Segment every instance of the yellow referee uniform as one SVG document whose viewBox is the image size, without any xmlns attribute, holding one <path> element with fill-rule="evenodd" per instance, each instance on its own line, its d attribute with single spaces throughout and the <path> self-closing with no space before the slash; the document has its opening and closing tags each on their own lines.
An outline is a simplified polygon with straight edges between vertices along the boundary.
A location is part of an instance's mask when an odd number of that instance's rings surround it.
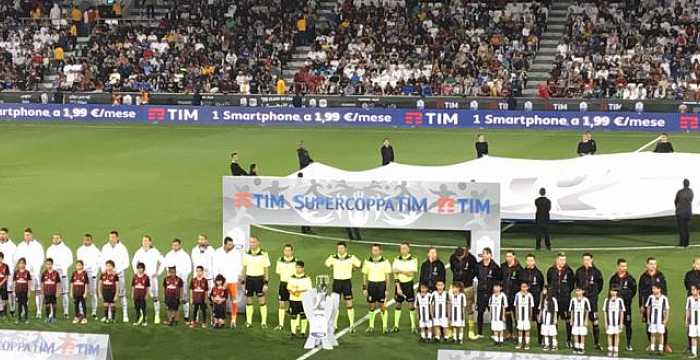
<svg viewBox="0 0 700 360">
<path fill-rule="evenodd" d="M 381 303 L 382 323 L 384 333 L 387 331 L 388 318 L 386 312 L 385 305 L 387 285 L 392 269 L 391 263 L 385 258 L 381 256 L 377 258 L 370 257 L 363 262 L 362 272 L 367 280 L 366 291 L 367 289 L 367 302 L 370 303 L 369 322 L 369 332 L 374 328 L 374 322 L 376 314 L 379 309 L 373 308 L 373 303 Z"/>
<path fill-rule="evenodd" d="M 282 256 L 276 261 L 275 273 L 280 276 L 280 281 L 278 293 L 278 300 L 281 302 L 288 302 L 290 298 L 289 290 L 287 289 L 288 279 L 295 273 L 295 266 L 297 259 L 293 256 L 289 258 Z M 278 327 L 281 328 L 284 326 L 284 320 L 287 310 L 281 305 L 278 310 Z"/>
<path fill-rule="evenodd" d="M 398 331 L 402 310 L 400 305 L 404 302 L 408 303 L 410 307 L 411 330 L 415 330 L 415 314 L 414 303 L 415 299 L 414 280 L 418 270 L 418 262 L 416 258 L 409 254 L 406 256 L 397 256 L 392 265 L 392 270 L 394 274 L 394 279 L 396 283 L 396 288 L 401 289 L 401 295 L 397 292 L 394 298 L 397 304 L 394 317 L 394 331 Z"/>
<path fill-rule="evenodd" d="M 325 262 L 325 266 L 332 269 L 333 282 L 332 291 L 340 295 L 348 302 L 353 299 L 351 278 L 353 270 L 362 266 L 361 262 L 356 256 L 348 254 L 342 255 L 337 254 L 337 253 L 328 257 Z M 351 328 L 354 324 L 354 310 L 351 304 L 347 306 L 347 314 Z M 338 318 L 339 312 L 336 312 L 336 316 L 334 320 L 334 325 L 337 330 Z"/>
<path fill-rule="evenodd" d="M 301 327 L 301 333 L 305 334 L 308 322 L 305 315 L 302 302 L 302 297 L 305 292 L 312 289 L 312 282 L 309 277 L 302 273 L 303 274 L 292 274 L 288 279 L 287 288 L 290 295 L 290 299 L 291 332 L 294 336 L 297 332 L 297 328 Z"/>
<path fill-rule="evenodd" d="M 259 298 L 264 296 L 263 288 L 267 283 L 266 273 L 271 264 L 269 258 L 268 253 L 260 249 L 254 250 L 249 250 L 244 254 L 242 264 L 245 270 L 245 293 L 248 298 L 255 296 Z M 246 325 L 251 327 L 252 323 L 254 307 L 251 303 L 246 306 Z M 261 326 L 267 327 L 267 308 L 266 304 L 260 304 L 261 320 Z"/>
</svg>

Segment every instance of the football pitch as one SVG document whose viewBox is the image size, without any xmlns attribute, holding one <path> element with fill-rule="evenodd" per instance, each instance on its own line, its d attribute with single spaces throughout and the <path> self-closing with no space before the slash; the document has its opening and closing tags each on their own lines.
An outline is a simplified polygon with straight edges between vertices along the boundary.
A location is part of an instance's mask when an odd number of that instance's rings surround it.
<svg viewBox="0 0 700 360">
<path fill-rule="evenodd" d="M 242 165 L 257 162 L 260 175 L 284 176 L 297 169 L 296 146 L 303 139 L 314 160 L 349 170 L 366 169 L 380 165 L 379 148 L 383 137 L 391 137 L 398 162 L 423 165 L 448 164 L 473 159 L 474 130 L 286 128 L 61 124 L 35 124 L 0 122 L 0 226 L 9 227 L 14 241 L 20 240 L 22 227 L 31 226 L 46 249 L 52 232 L 60 232 L 75 252 L 83 233 L 92 232 L 99 247 L 106 242 L 108 230 L 118 229 L 132 256 L 143 234 L 150 234 L 163 254 L 174 237 L 180 238 L 189 252 L 199 232 L 208 234 L 218 248 L 221 234 L 221 176 L 229 175 L 229 153 L 239 151 Z M 668 282 L 671 307 L 670 342 L 675 352 L 668 359 L 685 358 L 685 345 L 683 276 L 699 248 L 681 249 L 671 248 L 677 241 L 674 219 L 596 223 L 562 223 L 553 227 L 554 248 L 568 248 L 569 263 L 575 270 L 580 264 L 580 254 L 591 248 L 597 265 L 603 271 L 606 290 L 618 257 L 626 257 L 632 274 L 638 279 L 647 256 L 656 256 Z M 30 318 L 29 326 L 0 321 L 0 328 L 109 333 L 115 359 L 231 359 L 253 357 L 257 359 L 295 359 L 305 353 L 302 340 L 290 338 L 289 330 L 277 331 L 260 327 L 216 330 L 148 325 L 147 329 L 121 323 L 106 325 L 95 322 L 80 327 L 63 320 L 51 325 Z M 434 359 L 438 348 L 495 350 L 488 339 L 456 345 L 420 344 L 407 330 L 409 319 L 404 314 L 401 333 L 386 335 L 365 335 L 365 322 L 354 333 L 342 337 L 337 350 L 317 352 L 311 359 Z M 487 131 L 492 156 L 540 159 L 560 159 L 574 156 L 580 133 L 532 130 L 528 131 Z M 297 257 L 303 259 L 311 276 L 328 273 L 322 263 L 334 250 L 335 238 L 344 238 L 344 229 L 316 228 L 319 238 L 297 234 L 298 228 L 253 228 L 273 261 L 280 256 L 283 243 L 294 244 Z M 463 235 L 456 232 L 388 230 L 362 230 L 363 240 L 393 243 L 408 241 L 414 244 L 451 247 L 463 244 Z M 653 140 L 657 133 L 594 133 L 600 153 L 630 152 Z M 503 233 L 503 248 L 516 248 L 522 259 L 534 244 L 528 225 L 516 224 Z M 638 309 L 634 309 L 634 353 L 622 352 L 622 356 L 646 357 L 647 342 Z M 700 152 L 699 137 L 686 134 L 674 134 L 670 137 L 677 152 Z M 268 324 L 277 325 L 277 278 L 271 275 Z M 356 319 L 367 313 L 358 273 L 354 285 Z M 552 264 L 555 254 L 543 251 L 535 252 L 542 272 Z M 350 252 L 363 259 L 369 254 L 368 243 L 350 243 Z M 394 259 L 398 246 L 385 246 L 385 256 Z M 426 248 L 414 247 L 413 253 L 423 260 Z M 440 256 L 446 263 L 452 249 L 440 249 Z M 700 226 L 694 226 L 690 242 L 700 237 Z M 347 326 L 346 314 L 341 305 L 340 327 Z M 606 355 L 592 350 L 590 335 L 587 348 L 590 355 Z M 565 334 L 560 325 L 560 346 Z M 499 350 L 514 351 L 512 344 Z"/>
</svg>

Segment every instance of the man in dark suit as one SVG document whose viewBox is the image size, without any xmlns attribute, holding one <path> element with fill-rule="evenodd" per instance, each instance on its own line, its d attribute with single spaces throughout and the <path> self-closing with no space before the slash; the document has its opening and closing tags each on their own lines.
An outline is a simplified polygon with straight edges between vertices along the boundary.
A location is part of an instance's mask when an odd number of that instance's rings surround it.
<svg viewBox="0 0 700 360">
<path fill-rule="evenodd" d="M 237 151 L 231 154 L 231 161 L 230 168 L 232 177 L 233 176 L 247 176 L 248 174 L 240 165 L 238 161 L 239 160 Z"/>
<path fill-rule="evenodd" d="M 675 206 L 675 213 L 678 225 L 679 233 L 679 246 L 686 247 L 689 245 L 689 226 L 692 215 L 692 210 L 693 192 L 689 187 L 689 179 L 683 179 L 683 188 L 677 192 L 674 202 Z"/>
<path fill-rule="evenodd" d="M 384 138 L 383 143 L 383 144 L 380 149 L 380 151 L 382 159 L 382 166 L 388 165 L 389 163 L 394 162 L 394 151 L 389 139 L 390 138 Z"/>
<path fill-rule="evenodd" d="M 539 191 L 540 196 L 535 200 L 536 212 L 535 220 L 536 232 L 536 249 L 540 249 L 541 245 L 542 237 L 544 237 L 545 245 L 548 250 L 551 250 L 551 245 L 549 232 L 548 228 L 550 219 L 551 201 L 545 196 L 546 192 L 545 188 L 541 188 Z"/>
<path fill-rule="evenodd" d="M 663 132 L 660 136 L 655 148 L 652 152 L 659 153 L 673 153 L 674 151 L 673 147 L 671 143 L 668 138 L 668 134 Z"/>
<path fill-rule="evenodd" d="M 305 146 L 304 147 L 303 141 L 301 141 L 298 147 L 297 152 L 299 162 L 300 170 L 304 169 L 306 167 L 312 163 L 314 162 Z"/>
</svg>

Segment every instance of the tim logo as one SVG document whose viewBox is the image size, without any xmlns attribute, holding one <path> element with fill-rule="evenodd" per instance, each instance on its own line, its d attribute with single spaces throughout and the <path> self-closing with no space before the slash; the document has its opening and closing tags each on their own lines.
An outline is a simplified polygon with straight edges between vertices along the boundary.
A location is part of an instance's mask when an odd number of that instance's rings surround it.
<svg viewBox="0 0 700 360">
<path fill-rule="evenodd" d="M 455 212 L 455 205 L 456 201 L 455 198 L 451 197 L 443 196 L 444 197 L 439 197 L 437 201 L 437 207 L 438 213 L 443 214 L 451 214 Z"/>
<path fill-rule="evenodd" d="M 153 108 L 149 108 L 147 112 L 147 120 L 152 122 L 155 121 L 161 121 L 165 120 L 165 116 L 166 112 L 165 108 L 162 108 L 157 107 Z"/>
<path fill-rule="evenodd" d="M 698 116 L 696 115 L 681 115 L 679 119 L 679 127 L 682 129 L 698 129 L 699 126 L 698 121 Z"/>
<path fill-rule="evenodd" d="M 248 208 L 252 207 L 252 194 L 249 192 L 236 192 L 233 197 L 234 207 L 237 208 Z"/>
<path fill-rule="evenodd" d="M 423 123 L 423 116 L 421 112 L 415 111 L 409 111 L 404 114 L 404 123 L 407 125 L 421 126 Z"/>
</svg>

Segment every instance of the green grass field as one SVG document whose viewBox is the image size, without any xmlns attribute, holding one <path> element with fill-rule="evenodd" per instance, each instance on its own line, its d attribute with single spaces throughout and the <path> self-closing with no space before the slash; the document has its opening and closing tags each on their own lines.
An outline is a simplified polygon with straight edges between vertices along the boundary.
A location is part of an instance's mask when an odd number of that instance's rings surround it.
<svg viewBox="0 0 700 360">
<path fill-rule="evenodd" d="M 379 164 L 378 147 L 383 137 L 390 136 L 395 146 L 398 161 L 413 164 L 446 164 L 473 159 L 473 130 L 295 129 L 291 128 L 163 126 L 18 124 L 0 123 L 0 225 L 9 227 L 16 242 L 21 236 L 21 228 L 30 225 L 46 247 L 51 232 L 60 232 L 74 250 L 84 232 L 93 232 L 100 247 L 105 241 L 109 230 L 118 228 L 131 254 L 138 248 L 142 234 L 151 234 L 160 250 L 164 251 L 173 237 L 184 239 L 187 249 L 191 248 L 198 232 L 208 233 L 216 244 L 221 232 L 221 176 L 228 174 L 229 152 L 239 150 L 242 163 L 256 162 L 262 175 L 286 175 L 296 169 L 296 144 L 303 139 L 315 160 L 351 170 L 367 169 Z M 9 322 L 0 322 L 0 328 L 110 333 L 115 359 L 224 359 L 254 356 L 258 359 L 293 359 L 303 354 L 302 341 L 290 338 L 288 330 L 280 332 L 260 329 L 214 330 L 159 327 L 137 328 L 123 324 L 105 325 L 94 323 L 78 327 L 63 321 L 51 325 L 31 320 L 29 325 L 16 326 Z M 676 243 L 674 221 L 662 220 L 616 223 L 561 224 L 555 227 L 554 247 L 622 247 L 672 245 Z M 641 274 L 645 257 L 655 255 L 669 282 L 672 313 L 670 325 L 671 343 L 676 353 L 666 358 L 684 358 L 685 338 L 682 322 L 684 297 L 682 278 L 696 252 L 678 249 L 648 250 L 594 250 L 597 263 L 608 280 L 618 257 L 626 257 L 636 278 Z M 435 358 L 438 346 L 419 344 L 407 331 L 386 336 L 364 334 L 364 323 L 357 333 L 342 337 L 338 350 L 317 353 L 311 359 L 426 359 Z M 526 158 L 553 159 L 573 156 L 579 135 L 571 132 L 526 131 L 489 131 L 492 155 Z M 253 229 L 273 259 L 279 256 L 282 243 L 293 243 L 311 275 L 325 273 L 322 262 L 334 249 L 333 237 L 343 237 L 342 229 L 315 229 L 329 239 L 316 239 L 261 229 Z M 391 242 L 408 241 L 419 244 L 459 245 L 464 241 L 456 232 L 384 230 L 363 230 L 364 240 Z M 651 133 L 595 133 L 601 153 L 633 151 L 654 138 Z M 516 225 L 503 234 L 504 247 L 531 247 L 533 243 L 526 225 Z M 700 152 L 699 138 L 688 135 L 673 135 L 672 140 L 677 151 Z M 646 339 L 635 309 L 634 353 L 623 355 L 643 357 Z M 365 304 L 361 298 L 360 281 L 355 281 L 357 319 L 365 315 Z M 463 349 L 490 349 L 490 340 L 464 344 Z M 351 252 L 361 257 L 368 255 L 367 244 L 351 244 Z M 553 254 L 539 251 L 540 268 L 551 266 Z M 276 323 L 276 298 L 271 294 L 269 323 Z M 579 267 L 581 251 L 568 251 L 573 268 Z M 388 247 L 385 254 L 393 258 L 397 249 Z M 270 287 L 276 295 L 277 280 L 273 278 Z M 442 250 L 441 255 L 446 261 L 450 250 Z M 416 248 L 414 252 L 422 258 L 424 249 Z M 341 325 L 348 324 L 341 310 Z M 691 235 L 700 237 L 700 226 Z M 404 315 L 404 328 L 409 319 Z"/>
</svg>

